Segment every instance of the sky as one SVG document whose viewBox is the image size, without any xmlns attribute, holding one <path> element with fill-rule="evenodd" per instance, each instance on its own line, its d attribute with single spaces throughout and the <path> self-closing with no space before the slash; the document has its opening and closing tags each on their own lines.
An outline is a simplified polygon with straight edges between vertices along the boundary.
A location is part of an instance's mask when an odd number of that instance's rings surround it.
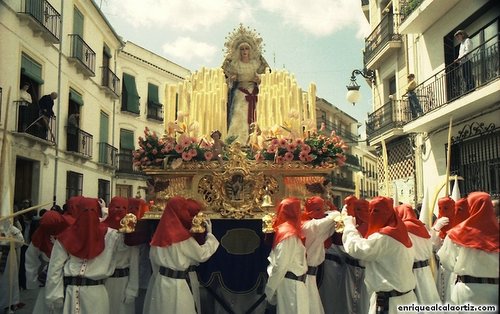
<svg viewBox="0 0 500 314">
<path fill-rule="evenodd" d="M 362 77 L 358 77 L 362 99 L 354 106 L 346 101 L 346 88 L 353 70 L 363 68 L 362 52 L 364 45 L 364 39 L 369 33 L 369 25 L 361 9 L 361 0 L 163 0 L 94 0 L 104 13 L 117 33 L 126 41 L 131 41 L 169 60 L 194 72 L 204 66 L 210 68 L 220 67 L 223 61 L 225 37 L 241 24 L 256 30 L 263 38 L 265 58 L 272 69 L 285 69 L 294 75 L 298 84 L 303 90 L 307 90 L 311 81 L 317 85 L 317 97 L 325 99 L 363 124 L 371 107 L 370 89 Z M 364 126 L 359 131 L 364 134 Z"/>
</svg>

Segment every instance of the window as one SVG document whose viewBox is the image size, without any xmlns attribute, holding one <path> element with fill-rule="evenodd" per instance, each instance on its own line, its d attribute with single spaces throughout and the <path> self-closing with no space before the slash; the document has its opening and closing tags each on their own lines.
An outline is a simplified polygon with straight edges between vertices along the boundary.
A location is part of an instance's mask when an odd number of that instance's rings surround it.
<svg viewBox="0 0 500 314">
<path fill-rule="evenodd" d="M 98 197 L 102 199 L 107 203 L 105 204 L 109 204 L 110 200 L 110 181 L 102 179 L 98 179 Z"/>
<path fill-rule="evenodd" d="M 139 99 L 140 101 L 140 97 L 138 94 L 135 80 L 134 76 L 123 73 L 122 88 L 122 103 L 121 110 L 133 113 L 139 114 L 140 112 L 139 108 L 140 104 Z"/>
<path fill-rule="evenodd" d="M 67 171 L 66 188 L 66 199 L 69 199 L 70 197 L 83 195 L 82 194 L 83 188 L 83 174 L 71 171 Z"/>
<path fill-rule="evenodd" d="M 159 101 L 158 94 L 159 96 L 158 90 L 158 86 L 154 85 L 155 84 L 148 83 L 148 99 L 147 106 L 148 110 L 147 113 L 147 117 L 150 118 L 158 120 L 162 120 L 163 116 L 162 108 L 162 104 Z"/>
<path fill-rule="evenodd" d="M 394 76 L 390 78 L 389 77 L 388 84 L 388 96 L 391 95 L 395 95 L 396 93 L 396 77 Z"/>
<path fill-rule="evenodd" d="M 120 129 L 120 150 L 133 150 L 135 149 L 134 144 L 134 132 L 129 130 L 124 129 Z"/>
<path fill-rule="evenodd" d="M 124 197 L 128 198 L 132 197 L 132 186 L 130 185 L 125 185 L 117 184 L 116 187 L 116 196 Z"/>
</svg>

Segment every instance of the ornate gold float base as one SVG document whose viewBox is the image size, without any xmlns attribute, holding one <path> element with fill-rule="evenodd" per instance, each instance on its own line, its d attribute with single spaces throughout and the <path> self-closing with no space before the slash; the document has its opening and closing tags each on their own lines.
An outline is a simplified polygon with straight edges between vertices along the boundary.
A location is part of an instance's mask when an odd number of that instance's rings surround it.
<svg viewBox="0 0 500 314">
<path fill-rule="evenodd" d="M 152 191 L 150 197 L 154 202 L 149 212 L 145 213 L 144 219 L 159 219 L 162 215 L 165 204 L 170 197 L 179 196 L 196 199 L 204 205 L 204 213 L 210 218 L 249 219 L 260 219 L 269 212 L 273 212 L 276 204 L 284 198 L 292 196 L 305 199 L 313 194 L 306 189 L 306 184 L 321 183 L 326 175 L 330 174 L 334 168 L 334 164 L 323 167 L 316 167 L 296 161 L 280 164 L 267 161 L 259 162 L 248 160 L 238 145 L 233 145 L 229 151 L 229 160 L 220 165 L 218 161 L 204 162 L 186 162 L 176 169 L 143 169 L 151 178 Z"/>
</svg>

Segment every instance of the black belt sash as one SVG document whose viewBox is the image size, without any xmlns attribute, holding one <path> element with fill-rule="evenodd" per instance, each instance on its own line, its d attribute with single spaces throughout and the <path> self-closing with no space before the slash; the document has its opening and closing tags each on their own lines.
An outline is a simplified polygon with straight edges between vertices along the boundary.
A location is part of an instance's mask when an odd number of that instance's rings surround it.
<svg viewBox="0 0 500 314">
<path fill-rule="evenodd" d="M 128 267 L 126 268 L 119 269 L 117 268 L 111 276 L 111 277 L 116 278 L 126 277 L 129 276 L 129 269 Z"/>
<path fill-rule="evenodd" d="M 187 271 L 184 270 L 184 271 L 173 270 L 167 267 L 161 266 L 160 267 L 159 271 L 161 275 L 172 278 L 177 279 L 181 279 L 188 280 Z"/>
<path fill-rule="evenodd" d="M 389 309 L 389 300 L 390 298 L 405 295 L 412 291 L 412 290 L 405 292 L 400 292 L 396 290 L 392 290 L 390 291 L 386 291 L 376 292 L 376 313 L 379 314 L 384 314 L 388 313 Z"/>
<path fill-rule="evenodd" d="M 190 265 L 186 271 L 186 272 L 190 273 L 188 272 L 196 272 L 197 270 L 197 266 L 195 265 Z"/>
<path fill-rule="evenodd" d="M 68 276 L 64 276 L 63 280 L 64 282 L 64 286 L 72 285 L 77 286 L 90 286 L 103 285 L 104 283 L 104 279 L 96 280 L 91 279 L 77 276 L 73 277 Z"/>
<path fill-rule="evenodd" d="M 417 261 L 413 263 L 413 269 L 423 268 L 424 267 L 429 266 L 429 260 L 426 260 L 422 261 Z"/>
<path fill-rule="evenodd" d="M 285 279 L 286 278 L 303 282 L 304 284 L 306 280 L 306 274 L 305 274 L 298 276 L 296 275 L 292 272 L 288 271 L 285 275 Z"/>
<path fill-rule="evenodd" d="M 494 284 L 498 285 L 499 283 L 499 278 L 493 278 L 479 277 L 475 277 L 467 275 L 457 275 L 456 283 L 458 282 L 467 283 L 486 284 Z"/>
<path fill-rule="evenodd" d="M 359 260 L 352 258 L 348 256 L 345 256 L 344 259 L 345 259 L 345 263 L 350 265 L 356 267 L 364 269 L 365 267 L 360 264 L 359 261 Z M 329 253 L 327 253 L 324 258 L 335 262 L 338 264 L 342 264 L 342 260 L 340 256 Z"/>
<path fill-rule="evenodd" d="M 316 276 L 318 271 L 318 267 L 316 266 L 308 266 L 307 273 L 306 273 L 307 275 Z"/>
</svg>

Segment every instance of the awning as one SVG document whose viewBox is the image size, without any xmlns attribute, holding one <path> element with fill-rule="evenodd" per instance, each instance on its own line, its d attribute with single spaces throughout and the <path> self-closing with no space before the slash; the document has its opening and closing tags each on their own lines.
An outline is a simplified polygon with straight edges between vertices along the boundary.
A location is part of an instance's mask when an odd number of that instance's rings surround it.
<svg viewBox="0 0 500 314">
<path fill-rule="evenodd" d="M 35 62 L 35 61 L 23 54 L 22 53 L 21 66 L 21 73 L 24 75 L 28 77 L 40 85 L 44 84 L 44 80 L 42 78 L 42 69 L 41 65 Z"/>
<path fill-rule="evenodd" d="M 77 104 L 81 106 L 85 105 L 83 100 L 82 95 L 70 88 L 69 93 L 69 97 L 70 101 L 72 101 Z"/>
<path fill-rule="evenodd" d="M 128 130 L 124 129 L 120 129 L 120 149 L 134 150 L 135 149 L 134 144 L 135 140 L 134 139 L 134 135 L 133 131 Z"/>
<path fill-rule="evenodd" d="M 140 113 L 139 108 L 140 102 L 139 104 L 140 97 L 138 94 L 135 81 L 135 77 L 127 74 L 123 72 L 123 80 L 124 94 L 122 90 L 122 101 L 125 101 L 126 108 L 121 108 L 131 112 L 136 113 Z"/>
</svg>

